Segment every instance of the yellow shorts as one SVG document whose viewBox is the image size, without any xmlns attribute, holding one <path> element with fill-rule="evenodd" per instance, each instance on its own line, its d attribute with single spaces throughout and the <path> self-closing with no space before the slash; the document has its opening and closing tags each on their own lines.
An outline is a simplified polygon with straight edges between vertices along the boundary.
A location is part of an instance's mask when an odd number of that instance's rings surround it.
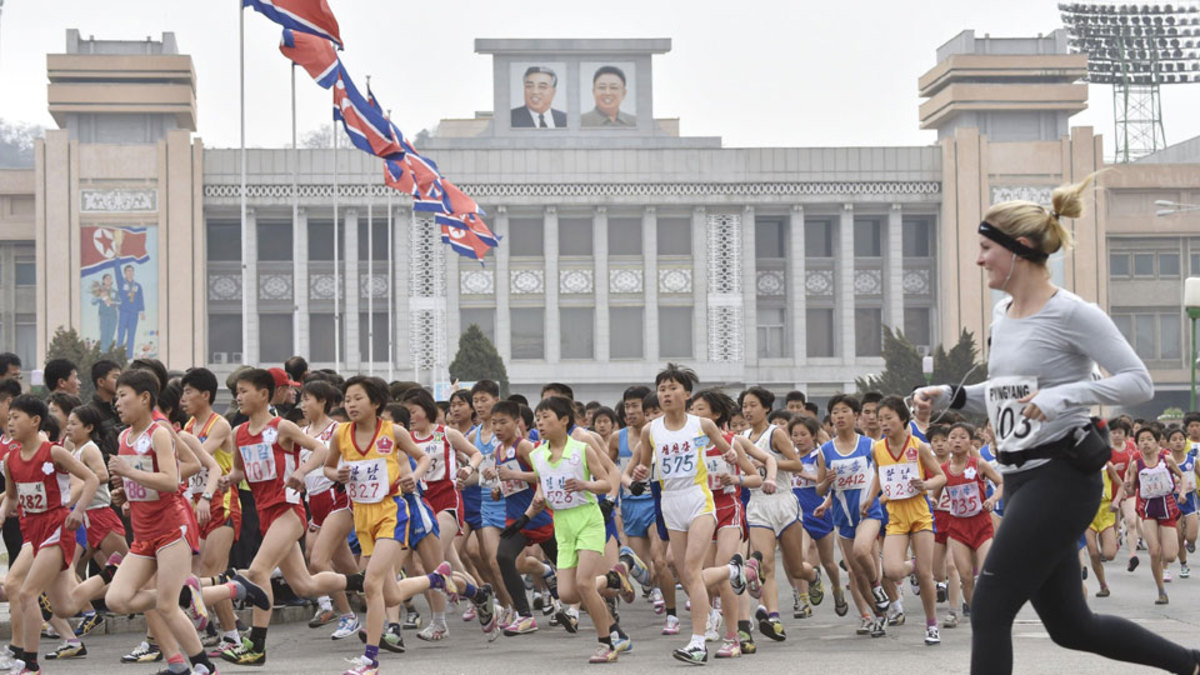
<svg viewBox="0 0 1200 675">
<path fill-rule="evenodd" d="M 418 495 L 410 494 L 386 497 L 379 503 L 352 503 L 355 528 L 362 556 L 372 556 L 376 540 L 393 538 L 406 548 L 414 548 L 427 536 L 438 536 L 437 523 L 427 503 Z"/>
<path fill-rule="evenodd" d="M 886 505 L 888 520 L 885 531 L 885 535 L 906 535 L 921 531 L 933 531 L 933 517 L 927 499 L 923 494 L 908 499 L 887 501 Z"/>
<path fill-rule="evenodd" d="M 1117 514 L 1109 510 L 1112 501 L 1105 499 L 1101 501 L 1098 511 L 1089 526 L 1093 532 L 1100 533 L 1109 528 L 1115 527 L 1117 520 Z"/>
</svg>

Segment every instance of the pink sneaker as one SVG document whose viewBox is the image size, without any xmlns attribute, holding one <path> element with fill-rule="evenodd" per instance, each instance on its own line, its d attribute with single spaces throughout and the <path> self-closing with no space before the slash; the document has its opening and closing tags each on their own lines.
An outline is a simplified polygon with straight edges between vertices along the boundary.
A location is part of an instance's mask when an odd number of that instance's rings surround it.
<svg viewBox="0 0 1200 675">
<path fill-rule="evenodd" d="M 753 557 L 746 561 L 744 569 L 747 583 L 747 589 L 752 598 L 760 599 L 762 595 L 762 586 L 759 573 L 759 561 Z"/>
</svg>

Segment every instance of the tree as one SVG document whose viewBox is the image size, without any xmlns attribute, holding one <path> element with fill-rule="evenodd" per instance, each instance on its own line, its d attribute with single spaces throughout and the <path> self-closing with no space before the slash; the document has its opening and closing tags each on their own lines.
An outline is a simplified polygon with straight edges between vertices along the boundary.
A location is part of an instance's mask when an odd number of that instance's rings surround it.
<svg viewBox="0 0 1200 675">
<path fill-rule="evenodd" d="M 948 353 L 941 344 L 934 352 L 934 364 L 933 383 L 957 385 L 961 382 L 971 384 L 982 382 L 987 379 L 987 364 L 976 360 L 979 354 L 974 336 L 964 328 L 960 333 L 958 341 Z"/>
<path fill-rule="evenodd" d="M 81 384 L 80 397 L 84 402 L 89 401 L 95 392 L 94 384 L 91 380 L 91 370 L 93 365 L 100 360 L 114 361 L 123 368 L 127 360 L 126 351 L 121 345 L 113 344 L 107 352 L 102 352 L 98 341 L 84 340 L 75 329 L 60 327 L 55 331 L 47 351 L 47 360 L 58 358 L 68 359 L 76 365 Z"/>
<path fill-rule="evenodd" d="M 449 367 L 450 379 L 457 381 L 477 381 L 483 379 L 495 380 L 500 386 L 502 396 L 508 396 L 508 378 L 505 365 L 493 344 L 476 324 L 471 324 L 460 337 L 458 352 Z"/>
<path fill-rule="evenodd" d="M 0 119 L 0 168 L 32 168 L 34 164 L 34 148 L 36 140 L 44 136 L 44 130 L 41 126 L 16 122 L 10 122 Z"/>
<path fill-rule="evenodd" d="M 860 393 L 867 391 L 878 391 L 887 395 L 906 395 L 915 387 L 924 385 L 926 381 L 922 369 L 922 356 L 915 346 L 911 344 L 901 331 L 894 331 L 885 325 L 884 330 L 882 355 L 885 362 L 885 371 L 879 375 L 856 379 L 856 385 Z M 973 335 L 963 328 L 955 346 L 948 352 L 940 344 L 933 354 L 934 366 L 932 383 L 957 385 L 965 379 L 965 384 L 979 383 L 987 378 L 986 364 L 976 362 L 978 351 Z"/>
</svg>

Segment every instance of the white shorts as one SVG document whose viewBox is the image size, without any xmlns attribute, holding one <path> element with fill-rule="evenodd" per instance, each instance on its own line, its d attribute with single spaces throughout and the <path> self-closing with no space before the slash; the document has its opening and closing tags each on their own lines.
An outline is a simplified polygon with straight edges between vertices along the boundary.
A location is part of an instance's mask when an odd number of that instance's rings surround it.
<svg viewBox="0 0 1200 675">
<path fill-rule="evenodd" d="M 783 490 L 771 495 L 758 492 L 752 493 L 747 505 L 746 514 L 748 526 L 752 528 L 759 527 L 772 530 L 778 538 L 788 527 L 801 522 L 802 516 L 799 502 L 792 490 Z"/>
<path fill-rule="evenodd" d="M 705 515 L 711 516 L 715 520 L 715 507 L 711 492 L 705 486 L 695 486 L 686 490 L 668 492 L 664 491 L 661 496 L 661 509 L 664 522 L 668 530 L 686 532 L 690 529 L 692 522 Z"/>
</svg>

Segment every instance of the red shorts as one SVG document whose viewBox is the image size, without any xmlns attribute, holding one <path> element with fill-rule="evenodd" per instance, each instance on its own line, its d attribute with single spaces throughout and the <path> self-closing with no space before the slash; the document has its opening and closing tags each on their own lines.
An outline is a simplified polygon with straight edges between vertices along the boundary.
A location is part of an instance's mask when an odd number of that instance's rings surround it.
<svg viewBox="0 0 1200 675">
<path fill-rule="evenodd" d="M 229 495 L 230 508 L 226 509 L 224 504 L 227 493 L 218 493 L 210 504 L 210 517 L 207 523 L 200 527 L 200 533 L 199 538 L 203 540 L 207 538 L 220 527 L 227 526 L 232 527 L 234 534 L 234 542 L 240 538 L 242 518 L 240 501 L 236 493 Z"/>
<path fill-rule="evenodd" d="M 743 542 L 748 539 L 748 532 L 742 502 L 733 495 L 714 495 L 715 513 L 717 521 L 713 536 L 713 542 L 717 541 L 717 536 L 722 529 L 734 527 L 741 529 Z"/>
<path fill-rule="evenodd" d="M 187 524 L 180 526 L 179 530 L 167 532 L 148 539 L 135 539 L 130 548 L 129 554 L 147 558 L 156 558 L 158 551 L 181 540 L 185 542 L 193 554 L 199 553 L 199 547 L 197 531 Z"/>
<path fill-rule="evenodd" d="M 310 516 L 309 527 L 314 531 L 320 528 L 329 515 L 336 512 L 350 509 L 350 503 L 346 492 L 338 486 L 317 494 L 307 496 Z"/>
<path fill-rule="evenodd" d="M 294 504 L 286 502 L 282 502 L 271 506 L 257 509 L 259 517 L 259 530 L 264 537 L 273 523 L 288 512 L 293 512 L 297 514 L 298 522 L 303 526 L 307 517 L 301 504 Z M 299 536 L 303 536 L 304 530 L 302 526 Z"/>
<path fill-rule="evenodd" d="M 68 569 L 72 563 L 75 550 L 77 545 L 75 532 L 66 530 L 64 523 L 69 512 L 65 507 L 44 513 L 27 516 L 20 519 L 20 527 L 24 542 L 32 544 L 34 556 L 44 548 L 60 547 L 62 551 L 63 559 L 61 570 Z"/>
<path fill-rule="evenodd" d="M 90 548 L 98 550 L 102 541 L 111 533 L 115 533 L 123 539 L 126 535 L 126 531 L 122 522 L 114 510 L 108 506 L 90 509 L 86 512 L 87 518 L 87 543 Z"/>
<path fill-rule="evenodd" d="M 455 514 L 460 532 L 464 526 L 465 508 L 461 493 L 452 482 L 440 481 L 429 486 L 424 496 L 435 516 L 447 510 L 452 510 Z"/>
<path fill-rule="evenodd" d="M 940 510 L 933 510 L 934 522 L 935 543 L 944 545 L 947 543 L 950 527 L 950 523 L 953 518 L 948 511 Z"/>
<path fill-rule="evenodd" d="M 551 523 L 538 528 L 529 528 L 521 530 L 521 534 L 525 536 L 528 541 L 529 545 L 539 545 L 554 538 L 554 525 Z M 514 521 L 509 519 L 506 524 L 511 525 Z"/>
<path fill-rule="evenodd" d="M 949 538 L 963 543 L 973 550 L 978 550 L 982 544 L 993 537 L 994 531 L 990 512 L 984 511 L 974 516 L 966 518 L 956 518 L 951 516 L 948 531 Z"/>
</svg>

